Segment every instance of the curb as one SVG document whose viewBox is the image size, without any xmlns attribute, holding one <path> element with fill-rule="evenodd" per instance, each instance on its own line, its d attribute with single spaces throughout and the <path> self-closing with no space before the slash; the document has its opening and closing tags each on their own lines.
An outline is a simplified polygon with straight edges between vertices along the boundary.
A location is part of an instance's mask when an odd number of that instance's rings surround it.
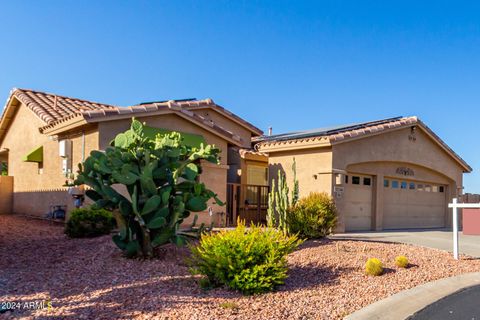
<svg viewBox="0 0 480 320">
<path fill-rule="evenodd" d="M 384 299 L 376 302 L 345 317 L 344 320 L 371 320 L 375 319 L 390 320 L 401 320 L 405 319 L 429 305 L 439 300 L 460 290 L 476 285 L 480 285 L 480 271 L 442 279 L 434 281 L 409 289 L 400 292 Z"/>
</svg>

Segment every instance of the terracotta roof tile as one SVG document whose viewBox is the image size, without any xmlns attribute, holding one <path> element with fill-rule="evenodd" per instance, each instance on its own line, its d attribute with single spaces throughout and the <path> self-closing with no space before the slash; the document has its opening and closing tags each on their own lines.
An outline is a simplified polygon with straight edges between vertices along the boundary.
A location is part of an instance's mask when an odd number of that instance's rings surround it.
<svg viewBox="0 0 480 320">
<path fill-rule="evenodd" d="M 97 110 L 107 110 L 116 109 L 116 107 L 111 105 L 97 103 L 85 100 L 72 98 L 26 89 L 14 89 L 11 96 L 14 96 L 29 108 L 43 121 L 48 124 L 56 122 L 72 116 L 82 114 L 83 112 Z"/>
<path fill-rule="evenodd" d="M 11 93 L 9 100 L 14 97 L 24 104 L 36 114 L 46 125 L 38 129 L 43 132 L 67 121 L 75 121 L 74 118 L 84 119 L 88 121 L 116 115 L 130 115 L 134 116 L 138 114 L 154 112 L 164 110 L 171 112 L 177 112 L 197 123 L 209 127 L 221 135 L 225 136 L 234 141 L 241 142 L 242 140 L 240 136 L 194 112 L 195 108 L 211 107 L 248 127 L 254 132 L 261 134 L 261 130 L 252 125 L 229 111 L 215 104 L 212 99 L 185 101 L 177 101 L 171 100 L 166 102 L 146 104 L 125 107 L 121 107 L 68 97 L 47 93 L 26 89 L 14 89 Z"/>
</svg>

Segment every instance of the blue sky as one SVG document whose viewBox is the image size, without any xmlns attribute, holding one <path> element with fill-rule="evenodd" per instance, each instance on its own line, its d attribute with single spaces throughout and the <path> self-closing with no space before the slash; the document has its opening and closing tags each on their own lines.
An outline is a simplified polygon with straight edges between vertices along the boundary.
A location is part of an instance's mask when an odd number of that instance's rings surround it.
<svg viewBox="0 0 480 320">
<path fill-rule="evenodd" d="M 477 147 L 480 92 L 480 2 L 442 1 L 213 1 L 0 1 L 0 99 L 5 102 L 11 87 L 24 87 L 119 105 L 126 105 L 155 100 L 209 97 L 266 131 L 271 124 L 275 133 L 403 115 L 417 115 L 474 168 L 474 173 L 465 176 L 466 192 L 480 192 L 480 151 Z"/>
</svg>

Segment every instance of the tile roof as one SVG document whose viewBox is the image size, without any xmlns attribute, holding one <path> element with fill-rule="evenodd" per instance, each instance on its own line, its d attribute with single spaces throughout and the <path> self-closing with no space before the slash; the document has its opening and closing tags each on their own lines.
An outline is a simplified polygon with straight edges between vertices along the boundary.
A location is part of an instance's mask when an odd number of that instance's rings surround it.
<svg viewBox="0 0 480 320">
<path fill-rule="evenodd" d="M 416 116 L 409 117 L 397 117 L 368 122 L 345 125 L 311 130 L 295 132 L 270 136 L 266 136 L 256 137 L 251 140 L 258 143 L 254 146 L 256 150 L 262 150 L 262 147 L 269 146 L 294 145 L 299 143 L 321 141 L 329 142 L 331 144 L 338 143 L 348 139 L 359 138 L 373 134 L 393 129 L 414 125 L 416 124 L 423 128 L 430 136 L 465 168 L 467 172 L 471 172 L 472 168 L 456 153 L 436 134 Z"/>
<path fill-rule="evenodd" d="M 266 153 L 261 152 L 250 149 L 240 149 L 239 152 L 240 156 L 243 157 L 247 155 L 251 155 L 260 156 L 268 157 L 268 154 Z"/>
<path fill-rule="evenodd" d="M 245 120 L 233 113 L 221 106 L 215 103 L 210 99 L 206 99 L 212 101 L 207 106 L 218 112 L 237 122 L 258 135 L 262 135 L 263 131 L 257 127 Z M 186 102 L 181 102 L 185 104 L 185 108 L 196 108 L 207 107 L 203 105 L 196 105 L 194 102 L 196 101 L 184 101 Z"/>
<path fill-rule="evenodd" d="M 160 111 L 164 111 L 174 113 L 176 113 L 182 117 L 186 118 L 199 125 L 208 127 L 220 134 L 227 137 L 232 140 L 239 142 L 242 141 L 241 137 L 233 132 L 228 130 L 222 126 L 218 125 L 202 116 L 187 109 L 185 107 L 194 105 L 199 106 L 207 106 L 215 103 L 210 99 L 204 99 L 206 100 L 186 101 L 170 101 L 159 103 L 145 104 L 127 107 L 118 107 L 113 109 L 103 110 L 95 110 L 82 112 L 82 116 L 89 121 L 97 121 L 110 116 L 120 116 L 124 115 L 133 116 L 142 116 L 142 113 L 150 113 Z M 40 129 L 44 130 L 49 126 Z"/>
<path fill-rule="evenodd" d="M 11 96 L 14 96 L 30 109 L 44 122 L 48 124 L 68 118 L 72 116 L 81 114 L 85 112 L 97 110 L 109 110 L 117 108 L 111 105 L 93 102 L 85 100 L 73 98 L 47 93 L 26 89 L 14 89 Z"/>
<path fill-rule="evenodd" d="M 251 131 L 262 133 L 259 129 L 246 122 L 225 109 L 216 105 L 212 99 L 198 100 L 176 101 L 172 100 L 159 103 L 149 103 L 126 107 L 121 107 L 47 93 L 26 89 L 13 89 L 7 102 L 14 97 L 24 104 L 36 114 L 46 125 L 38 129 L 43 133 L 44 132 L 62 125 L 74 123 L 77 121 L 96 122 L 102 121 L 112 117 L 133 116 L 142 116 L 142 113 L 153 113 L 160 112 L 175 113 L 199 125 L 207 128 L 235 143 L 240 144 L 251 143 L 243 141 L 240 136 L 192 111 L 196 108 L 202 108 L 209 107 L 217 109 L 231 117 L 235 118 L 237 122 L 242 121 L 245 126 L 252 126 Z"/>
</svg>

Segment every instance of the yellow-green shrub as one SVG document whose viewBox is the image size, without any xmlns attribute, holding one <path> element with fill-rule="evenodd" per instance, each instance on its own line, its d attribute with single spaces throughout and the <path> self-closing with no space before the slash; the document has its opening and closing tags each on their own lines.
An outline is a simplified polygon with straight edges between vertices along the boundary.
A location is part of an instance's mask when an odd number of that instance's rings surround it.
<svg viewBox="0 0 480 320">
<path fill-rule="evenodd" d="M 233 230 L 229 231 L 223 230 L 217 233 L 203 235 L 197 246 L 191 246 L 192 256 L 190 261 L 192 273 L 206 276 L 201 282 L 202 287 L 209 287 L 225 285 L 231 289 L 238 290 L 245 294 L 260 293 L 273 290 L 275 286 L 283 284 L 287 276 L 287 267 L 286 256 L 293 251 L 302 242 L 295 236 L 287 236 L 282 232 L 273 228 L 264 228 L 257 226 L 252 226 L 247 229 L 243 223 L 239 222 L 238 226 Z"/>
<path fill-rule="evenodd" d="M 398 267 L 402 268 L 406 268 L 409 264 L 407 257 L 403 256 L 397 256 L 395 259 L 395 263 Z"/>
<path fill-rule="evenodd" d="M 374 276 L 378 276 L 382 274 L 383 272 L 383 266 L 380 260 L 376 258 L 372 258 L 368 259 L 365 265 L 365 270 L 366 274 Z"/>
<path fill-rule="evenodd" d="M 293 206 L 289 208 L 286 218 L 286 222 L 288 230 L 291 234 L 297 234 L 302 238 L 321 238 L 331 233 L 336 224 L 337 218 L 337 210 L 334 202 L 331 196 L 324 192 L 322 193 L 313 192 L 301 199 Z"/>
</svg>

